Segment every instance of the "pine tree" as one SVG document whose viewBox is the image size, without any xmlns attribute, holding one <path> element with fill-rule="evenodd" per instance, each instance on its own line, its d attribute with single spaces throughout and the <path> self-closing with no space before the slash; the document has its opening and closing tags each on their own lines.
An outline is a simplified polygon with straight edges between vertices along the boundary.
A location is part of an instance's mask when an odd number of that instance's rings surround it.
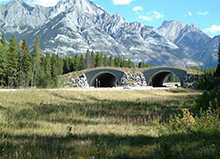
<svg viewBox="0 0 220 159">
<path fill-rule="evenodd" d="M 108 59 L 106 53 L 103 58 L 103 66 L 106 67 L 108 66 Z"/>
<path fill-rule="evenodd" d="M 80 57 L 77 55 L 73 56 L 75 57 L 74 64 L 74 71 L 80 71 L 81 69 Z"/>
<path fill-rule="evenodd" d="M 84 62 L 85 62 L 83 54 L 81 54 L 80 57 L 80 70 L 83 70 L 84 68 Z"/>
<path fill-rule="evenodd" d="M 51 61 L 51 77 L 53 82 L 52 85 L 54 87 L 58 87 L 58 69 L 59 71 L 58 65 L 59 67 L 58 63 L 57 58 L 55 54 L 52 54 Z M 67 59 L 69 59 L 68 57 Z"/>
<path fill-rule="evenodd" d="M 18 48 L 18 52 L 19 56 L 18 54 L 19 60 L 20 62 L 20 57 L 24 56 L 22 54 L 22 46 L 23 42 L 24 41 L 20 40 L 17 47 Z"/>
<path fill-rule="evenodd" d="M 114 56 L 110 55 L 109 59 L 108 62 L 109 60 L 109 65 L 110 67 L 114 67 L 115 64 L 114 63 L 113 57 Z"/>
<path fill-rule="evenodd" d="M 45 83 L 45 87 L 50 87 L 51 83 L 51 58 L 49 53 L 47 51 L 44 63 L 45 76 L 44 74 L 45 78 L 44 76 Z M 56 60 L 56 55 L 55 58 Z"/>
<path fill-rule="evenodd" d="M 6 81 L 5 77 L 6 79 L 6 71 L 7 73 L 6 69 L 7 65 L 6 56 L 6 51 L 7 51 L 5 47 L 4 47 L 2 43 L 0 43 L 0 86 L 1 86 L 5 85 Z"/>
<path fill-rule="evenodd" d="M 62 75 L 63 73 L 63 64 L 64 66 L 62 58 L 60 57 L 59 56 L 57 53 L 56 58 L 56 66 L 58 75 Z M 55 56 L 55 54 L 52 54 L 52 56 Z M 52 65 L 52 64 L 51 63 L 51 65 Z M 83 65 L 84 67 L 84 64 Z"/>
<path fill-rule="evenodd" d="M 18 61 L 18 56 L 16 40 L 14 36 L 12 36 L 10 40 L 9 51 L 8 49 L 7 58 L 7 74 L 8 86 L 11 87 L 16 87 L 18 83 L 17 81 L 17 77 Z"/>
<path fill-rule="evenodd" d="M 120 67 L 121 65 L 121 61 L 120 57 L 115 57 L 113 61 L 114 61 L 114 67 Z"/>
<path fill-rule="evenodd" d="M 19 47 L 21 47 L 19 52 L 19 61 L 18 78 L 19 86 L 25 87 L 29 86 L 30 82 L 31 82 L 32 72 L 33 67 L 32 64 L 32 59 L 31 55 L 29 51 L 29 49 L 26 43 L 26 42 L 25 38 L 22 42 L 21 46 Z"/>
<path fill-rule="evenodd" d="M 63 60 L 64 65 L 63 68 L 63 73 L 66 74 L 70 72 L 70 65 L 69 61 L 70 61 L 68 57 L 65 57 Z"/>
<path fill-rule="evenodd" d="M 2 37 L 0 41 L 0 46 L 1 44 L 0 49 L 0 86 L 4 86 L 6 83 L 7 67 L 7 61 L 6 54 L 8 50 L 8 47 L 6 43 L 6 40 L 3 33 L 2 36 Z"/>
<path fill-rule="evenodd" d="M 34 41 L 33 50 L 34 48 L 32 56 L 33 60 L 33 71 L 32 80 L 32 84 L 30 85 L 34 86 L 37 86 L 37 83 L 39 79 L 38 76 L 39 78 L 39 74 L 41 70 L 41 62 L 42 52 L 40 48 L 40 42 L 38 37 L 36 36 L 35 40 Z"/>
<path fill-rule="evenodd" d="M 91 54 L 89 50 L 90 49 L 87 49 L 85 57 L 85 67 L 83 68 L 88 69 L 92 68 L 91 64 L 92 66 L 92 59 L 91 61 L 92 57 L 91 59 Z"/>
<path fill-rule="evenodd" d="M 101 56 L 99 52 L 97 52 L 95 58 L 95 67 L 101 67 L 102 65 Z"/>
<path fill-rule="evenodd" d="M 46 88 L 47 86 L 47 84 L 45 72 L 45 65 L 46 57 L 45 56 L 41 56 L 40 61 L 39 70 L 38 71 L 36 83 L 36 86 L 40 88 Z"/>
<path fill-rule="evenodd" d="M 103 67 L 103 57 L 104 55 L 102 51 L 101 50 L 100 59 L 100 63 L 101 63 L 100 67 Z"/>
<path fill-rule="evenodd" d="M 120 67 L 125 68 L 130 67 L 127 65 L 129 65 L 127 60 L 123 59 L 120 64 Z"/>
<path fill-rule="evenodd" d="M 218 63 L 215 75 L 216 77 L 220 77 L 220 42 L 219 42 L 218 55 Z"/>
<path fill-rule="evenodd" d="M 91 53 L 90 60 L 90 64 L 91 64 L 90 68 L 94 68 L 95 66 L 95 54 L 93 50 Z"/>
<path fill-rule="evenodd" d="M 141 62 L 143 61 L 140 61 L 138 64 L 138 68 L 143 68 L 144 66 L 143 65 L 145 64 Z"/>
<path fill-rule="evenodd" d="M 70 66 L 69 72 L 71 72 L 75 71 L 75 60 L 76 56 L 72 56 L 74 57 L 68 57 L 69 62 Z"/>
<path fill-rule="evenodd" d="M 95 58 L 94 54 L 93 50 L 90 54 L 89 48 L 86 52 L 85 59 L 85 69 L 89 69 L 94 67 L 94 56 Z"/>
<path fill-rule="evenodd" d="M 134 65 L 130 59 L 129 58 L 127 67 L 130 68 L 134 68 Z"/>
<path fill-rule="evenodd" d="M 4 46 L 2 47 L 7 47 L 6 40 L 4 36 L 4 34 L 2 34 L 2 39 L 1 37 L 0 43 Z"/>
</svg>

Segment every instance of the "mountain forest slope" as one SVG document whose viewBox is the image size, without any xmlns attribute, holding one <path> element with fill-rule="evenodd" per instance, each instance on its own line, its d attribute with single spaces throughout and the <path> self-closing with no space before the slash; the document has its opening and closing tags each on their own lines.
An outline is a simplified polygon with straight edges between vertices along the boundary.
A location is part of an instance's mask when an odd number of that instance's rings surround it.
<svg viewBox="0 0 220 159">
<path fill-rule="evenodd" d="M 198 28 L 194 24 L 188 25 L 178 20 L 172 21 L 165 21 L 158 29 L 136 22 L 130 23 L 119 14 L 110 14 L 94 3 L 88 0 L 60 0 L 55 7 L 45 7 L 29 2 L 14 0 L 4 5 L 0 5 L 0 34 L 4 34 L 8 42 L 13 34 L 17 40 L 22 40 L 25 38 L 30 49 L 32 49 L 34 39 L 37 35 L 40 40 L 40 46 L 44 54 L 48 53 L 55 53 L 63 57 L 82 53 L 85 54 L 87 49 L 98 51 L 102 51 L 108 55 L 119 56 L 126 59 L 132 59 L 133 62 L 144 61 L 149 64 L 153 65 L 164 65 L 171 66 L 175 64 L 183 66 L 186 65 L 193 65 L 205 67 L 216 67 L 217 63 L 217 49 L 220 38 L 219 36 L 212 38 L 204 33 Z"/>
</svg>

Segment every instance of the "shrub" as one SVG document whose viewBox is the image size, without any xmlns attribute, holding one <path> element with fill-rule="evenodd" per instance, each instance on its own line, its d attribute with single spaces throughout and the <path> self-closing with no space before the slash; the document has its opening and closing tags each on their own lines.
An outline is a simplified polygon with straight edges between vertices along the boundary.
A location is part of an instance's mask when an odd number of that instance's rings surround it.
<svg viewBox="0 0 220 159">
<path fill-rule="evenodd" d="M 212 77 L 204 76 L 202 80 L 198 80 L 196 83 L 196 87 L 197 89 L 206 90 L 212 90 L 214 87 L 214 81 L 210 78 Z"/>
<path fill-rule="evenodd" d="M 203 111 L 201 108 L 198 116 L 194 116 L 193 113 L 186 109 L 184 110 L 182 115 L 179 114 L 179 115 L 172 118 L 170 120 L 168 124 L 164 123 L 159 127 L 161 133 L 165 134 L 165 132 L 168 132 L 168 134 L 175 134 L 191 132 L 203 132 L 210 133 L 208 134 L 214 133 L 218 130 L 220 126 L 219 119 L 219 110 L 213 110 L 210 106 L 208 109 Z"/>
<path fill-rule="evenodd" d="M 199 117 L 198 116 L 195 118 L 196 122 L 196 130 L 194 127 L 194 131 L 199 132 L 197 131 L 202 131 L 210 133 L 209 134 L 217 132 L 219 128 L 219 110 L 212 110 L 210 106 L 206 111 L 200 110 Z"/>
<path fill-rule="evenodd" d="M 195 113 L 199 113 L 200 111 L 200 109 L 205 110 L 207 110 L 210 106 L 211 108 L 211 109 L 215 110 L 219 109 L 220 105 L 220 87 L 215 87 L 217 88 L 212 89 L 214 90 L 206 91 L 202 94 L 204 95 L 199 96 L 197 100 L 194 103 L 192 107 L 193 111 L 195 111 Z"/>
</svg>

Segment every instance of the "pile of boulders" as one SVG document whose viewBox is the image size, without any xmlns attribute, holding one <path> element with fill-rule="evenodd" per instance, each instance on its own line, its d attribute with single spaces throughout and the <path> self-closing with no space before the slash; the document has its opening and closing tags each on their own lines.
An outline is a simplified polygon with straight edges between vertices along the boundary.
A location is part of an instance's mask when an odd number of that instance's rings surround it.
<svg viewBox="0 0 220 159">
<path fill-rule="evenodd" d="M 202 76 L 190 74 L 189 73 L 184 77 L 183 82 L 183 86 L 181 87 L 186 88 L 195 88 L 196 87 L 196 83 L 200 80 L 202 81 L 204 77 Z"/>
<path fill-rule="evenodd" d="M 88 81 L 86 75 L 84 74 L 79 77 L 74 79 L 72 78 L 70 79 L 68 84 L 70 85 L 68 86 L 75 87 L 79 87 L 84 88 L 89 87 Z"/>
<path fill-rule="evenodd" d="M 141 73 L 124 73 L 124 74 L 121 80 L 121 85 L 124 85 L 125 83 L 129 83 L 135 86 L 147 86 L 146 80 L 144 74 L 140 72 Z M 203 81 L 204 75 L 202 76 L 190 74 L 189 73 L 184 77 L 183 82 L 183 88 L 196 88 L 196 84 L 199 80 L 202 81 Z M 85 88 L 89 87 L 88 81 L 86 75 L 84 74 L 79 77 L 74 79 L 72 78 L 69 80 L 68 85 L 72 87 L 78 87 Z"/>
<path fill-rule="evenodd" d="M 131 73 L 124 73 L 124 75 L 121 80 L 121 84 L 124 85 L 125 83 L 129 83 L 133 85 L 142 86 L 147 86 L 147 85 L 144 74 L 140 72 L 141 73 L 135 73 L 137 74 Z"/>
</svg>

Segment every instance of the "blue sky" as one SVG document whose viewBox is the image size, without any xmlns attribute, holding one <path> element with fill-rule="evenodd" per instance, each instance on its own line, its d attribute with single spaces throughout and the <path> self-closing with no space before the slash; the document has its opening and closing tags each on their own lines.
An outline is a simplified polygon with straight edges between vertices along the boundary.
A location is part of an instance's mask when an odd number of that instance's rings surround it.
<svg viewBox="0 0 220 159">
<path fill-rule="evenodd" d="M 118 13 L 120 14 L 130 22 L 140 22 L 153 27 L 158 28 L 165 20 L 169 21 L 178 19 L 183 22 L 190 25 L 192 23 L 209 35 L 213 36 L 220 35 L 220 9 L 219 11 L 220 1 L 218 0 L 160 0 L 90 0 L 99 5 L 106 10 L 110 14 Z M 59 0 L 23 0 L 26 1 L 33 1 L 42 5 L 47 6 L 54 6 Z M 0 3 L 4 4 L 10 1 L 8 0 L 0 0 Z"/>
</svg>

